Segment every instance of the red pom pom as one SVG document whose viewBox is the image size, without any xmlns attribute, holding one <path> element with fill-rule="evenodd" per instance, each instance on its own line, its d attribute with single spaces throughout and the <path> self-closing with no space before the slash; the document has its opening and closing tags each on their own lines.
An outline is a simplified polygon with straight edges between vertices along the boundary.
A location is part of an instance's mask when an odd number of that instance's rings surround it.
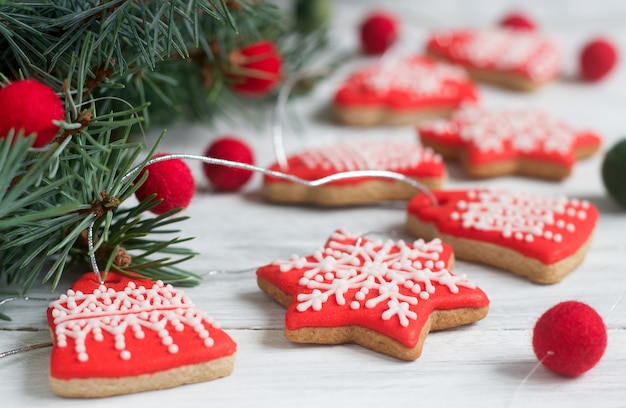
<svg viewBox="0 0 626 408">
<path fill-rule="evenodd" d="M 216 189 L 220 191 L 235 191 L 242 187 L 253 175 L 253 171 L 205 163 L 203 165 L 204 173 Z M 244 142 L 234 137 L 228 136 L 216 140 L 206 149 L 205 156 L 248 164 L 254 164 L 254 157 L 251 148 Z"/>
<path fill-rule="evenodd" d="M 232 82 L 230 84 L 231 89 L 240 94 L 248 96 L 263 96 L 270 92 L 276 85 L 280 81 L 282 73 L 282 59 L 275 45 L 269 41 L 262 41 L 244 47 L 229 54 L 230 68 L 227 73 Z"/>
<path fill-rule="evenodd" d="M 163 200 L 159 204 L 150 210 L 156 214 L 161 214 L 177 208 L 186 208 L 189 204 L 195 192 L 195 182 L 192 174 L 186 163 L 179 159 L 171 159 L 155 163 L 148 166 L 141 171 L 137 179 L 141 178 L 144 172 L 148 171 L 148 177 L 142 186 L 136 191 L 135 195 L 139 201 L 143 201 L 153 194 L 157 194 L 155 200 Z M 159 154 L 152 157 L 162 156 L 165 154 Z"/>
<path fill-rule="evenodd" d="M 46 85 L 35 80 L 18 80 L 0 89 L 0 133 L 0 139 L 6 138 L 10 130 L 14 129 L 16 133 L 22 129 L 26 136 L 36 132 L 36 137 L 33 147 L 41 147 L 52 141 L 59 131 L 59 127 L 53 124 L 53 120 L 62 120 L 64 116 L 64 109 L 61 101 L 52 89 Z"/>
<path fill-rule="evenodd" d="M 369 15 L 363 22 L 360 28 L 360 35 L 362 50 L 367 54 L 382 54 L 398 39 L 398 22 L 394 16 L 385 12 L 378 11 Z"/>
<path fill-rule="evenodd" d="M 596 81 L 601 79 L 607 75 L 614 67 L 617 61 L 617 51 L 614 45 L 609 40 L 597 38 L 587 43 L 583 48 L 580 55 L 580 71 L 582 78 L 588 81 Z"/>
<path fill-rule="evenodd" d="M 533 337 L 533 348 L 537 357 L 545 367 L 554 372 L 564 375 L 573 377 L 578 376 L 595 366 L 602 356 L 605 350 L 607 342 L 607 335 L 606 328 L 601 318 L 594 309 L 583 303 L 576 301 L 566 301 L 558 304 L 546 311 L 538 320 L 534 328 Z"/>
<path fill-rule="evenodd" d="M 503 27 L 520 30 L 536 30 L 536 24 L 526 15 L 520 12 L 512 12 L 506 15 L 500 20 L 499 25 Z"/>
</svg>

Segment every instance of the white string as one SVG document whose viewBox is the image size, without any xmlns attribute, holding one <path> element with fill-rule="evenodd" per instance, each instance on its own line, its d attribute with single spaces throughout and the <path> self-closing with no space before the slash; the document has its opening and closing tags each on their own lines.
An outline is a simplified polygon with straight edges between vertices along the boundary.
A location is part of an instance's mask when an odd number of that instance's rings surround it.
<svg viewBox="0 0 626 408">
<path fill-rule="evenodd" d="M 50 342 L 46 342 L 44 343 L 39 343 L 10 350 L 2 352 L 0 352 L 0 359 L 13 355 L 31 351 L 36 350 L 41 348 L 52 347 L 54 343 Z"/>
<path fill-rule="evenodd" d="M 95 218 L 94 221 L 89 225 L 88 230 L 88 252 L 90 259 L 93 271 L 97 278 L 100 283 L 103 284 L 102 276 L 99 269 L 96 258 L 94 249 L 93 228 L 95 222 Z"/>
<path fill-rule="evenodd" d="M 433 206 L 437 206 L 438 202 L 434 195 L 421 183 L 405 175 L 391 171 L 385 170 L 359 170 L 340 172 L 329 175 L 318 179 L 308 180 L 289 174 L 283 173 L 279 171 L 271 170 L 245 163 L 203 156 L 181 153 L 177 153 L 154 157 L 146 162 L 145 167 L 160 162 L 175 159 L 182 159 L 195 160 L 210 164 L 220 165 L 230 167 L 258 172 L 268 176 L 279 178 L 310 187 L 316 187 L 333 182 L 341 180 L 365 177 L 391 179 L 406 183 L 422 193 L 427 197 Z M 121 183 L 125 183 L 131 178 L 135 176 L 144 166 L 138 165 L 121 178 Z"/>
</svg>

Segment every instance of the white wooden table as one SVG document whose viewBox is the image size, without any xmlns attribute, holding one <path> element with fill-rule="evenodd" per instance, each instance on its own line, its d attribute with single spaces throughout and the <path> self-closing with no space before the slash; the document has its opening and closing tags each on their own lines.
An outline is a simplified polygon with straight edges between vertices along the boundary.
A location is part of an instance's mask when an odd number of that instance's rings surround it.
<svg viewBox="0 0 626 408">
<path fill-rule="evenodd" d="M 470 326 L 429 334 L 421 357 L 413 362 L 400 361 L 354 345 L 327 346 L 297 345 L 282 336 L 284 309 L 257 289 L 254 269 L 275 259 L 284 259 L 292 254 L 306 255 L 323 244 L 334 228 L 345 227 L 356 232 L 381 231 L 394 238 L 410 238 L 403 230 L 404 202 L 345 209 L 325 209 L 277 206 L 265 202 L 259 193 L 260 175 L 240 194 L 214 194 L 202 179 L 199 163 L 189 163 L 198 177 L 199 190 L 186 213 L 192 218 L 181 225 L 184 236 L 198 237 L 189 244 L 201 254 L 185 267 L 207 278 L 197 287 L 184 290 L 197 305 L 215 318 L 239 345 L 234 374 L 219 380 L 167 390 L 85 402 L 55 398 L 48 386 L 49 348 L 0 359 L 0 406 L 111 406 L 244 406 L 303 407 L 324 405 L 379 406 L 556 407 L 626 407 L 626 258 L 626 213 L 606 196 L 599 172 L 605 150 L 626 133 L 626 64 L 601 84 L 581 84 L 572 79 L 580 44 L 598 32 L 613 38 L 626 59 L 626 3 L 615 1 L 590 1 L 546 2 L 540 0 L 525 2 L 524 9 L 538 21 L 543 29 L 561 40 L 566 51 L 568 77 L 533 94 L 519 94 L 482 86 L 483 102 L 488 105 L 540 106 L 573 124 L 592 128 L 604 135 L 606 141 L 601 153 L 577 165 L 570 179 L 557 183 L 510 177 L 478 182 L 464 178 L 457 167 L 449 166 L 448 188 L 482 185 L 501 186 L 521 191 L 565 195 L 590 200 L 601 212 L 593 243 L 583 264 L 560 283 L 544 287 L 492 268 L 458 261 L 454 272 L 465 273 L 489 295 L 492 304 L 487 318 Z M 608 349 L 596 368 L 576 379 L 562 378 L 538 366 L 531 345 L 532 328 L 537 318 L 553 304 L 572 299 L 589 303 L 604 317 L 608 330 Z M 312 94 L 289 105 L 290 117 L 300 119 L 298 125 L 285 128 L 287 151 L 336 139 L 390 137 L 411 140 L 416 137 L 413 128 L 381 128 L 355 131 L 332 123 L 326 107 L 333 90 L 347 70 L 343 70 L 324 82 Z M 402 48 L 419 51 L 428 30 L 442 25 L 490 25 L 516 4 L 492 0 L 431 2 L 425 1 L 396 2 L 391 7 L 412 27 L 404 31 Z M 216 130 L 188 124 L 173 125 L 162 150 L 201 154 L 208 142 L 218 134 L 233 133 L 246 138 L 256 151 L 258 164 L 265 166 L 273 162 L 268 123 L 252 124 L 242 123 L 217 123 Z M 13 323 L 0 322 L 0 351 L 50 340 L 45 320 L 46 302 L 20 301 L 2 305 L 2 312 L 13 316 Z M 373 2 L 336 2 L 332 32 L 341 48 L 355 46 L 355 27 Z M 51 297 L 67 289 L 73 278 L 68 276 L 53 295 L 47 287 L 35 287 L 30 295 Z"/>
</svg>

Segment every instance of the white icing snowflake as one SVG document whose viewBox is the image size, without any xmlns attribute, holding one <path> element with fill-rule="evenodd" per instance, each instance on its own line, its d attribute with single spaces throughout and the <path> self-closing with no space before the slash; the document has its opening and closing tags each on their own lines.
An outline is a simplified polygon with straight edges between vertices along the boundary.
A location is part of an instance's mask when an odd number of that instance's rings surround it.
<svg viewBox="0 0 626 408">
<path fill-rule="evenodd" d="M 467 41 L 454 45 L 450 53 L 456 58 L 465 59 L 475 66 L 481 68 L 487 68 L 491 66 L 497 69 L 507 71 L 518 70 L 524 72 L 529 78 L 539 81 L 549 79 L 559 72 L 562 58 L 560 49 L 556 44 L 540 34 L 506 29 L 484 29 L 482 30 L 475 30 L 471 32 Z M 446 41 L 438 39 L 439 43 L 443 45 L 451 43 L 446 36 L 451 34 L 446 32 L 442 34 Z"/>
<path fill-rule="evenodd" d="M 575 131 L 562 122 L 551 117 L 540 110 L 528 109 L 506 109 L 490 110 L 474 105 L 466 105 L 455 113 L 450 120 L 457 124 L 455 128 L 450 127 L 449 129 L 458 129 L 461 139 L 467 143 L 471 143 L 482 152 L 505 150 L 507 144 L 515 151 L 526 153 L 537 150 L 564 155 L 570 155 L 577 135 Z M 440 123 L 435 123 L 432 130 L 445 130 Z"/>
<path fill-rule="evenodd" d="M 485 231 L 501 231 L 503 237 L 531 242 L 540 237 L 559 243 L 563 241 L 565 234 L 576 232 L 576 220 L 585 220 L 587 216 L 586 209 L 590 207 L 588 202 L 583 200 L 571 200 L 565 197 L 546 197 L 521 193 L 514 193 L 503 190 L 485 190 L 477 191 L 469 190 L 468 195 L 468 201 L 460 200 L 456 205 L 456 210 L 449 215 L 452 220 L 461 220 L 462 227 Z"/>
<path fill-rule="evenodd" d="M 380 315 L 384 321 L 396 316 L 402 326 L 407 327 L 410 320 L 417 320 L 417 314 L 410 308 L 418 303 L 420 299 L 428 299 L 436 290 L 434 283 L 444 286 L 452 293 L 459 293 L 459 287 L 475 289 L 475 285 L 467 281 L 465 276 L 452 275 L 448 270 L 444 261 L 439 259 L 444 247 L 439 239 L 428 242 L 419 239 L 409 246 L 402 241 L 370 241 L 340 229 L 334 233 L 326 247 L 317 250 L 309 259 L 295 255 L 288 260 L 274 261 L 282 273 L 304 269 L 299 285 L 306 289 L 306 293 L 299 293 L 296 298 L 298 303 L 296 309 L 302 312 L 309 310 L 320 311 L 332 296 L 339 305 L 355 310 L 362 308 L 372 309 L 383 302 L 387 302 L 387 309 Z"/>
<path fill-rule="evenodd" d="M 469 81 L 467 75 L 463 69 L 448 64 L 425 62 L 421 60 L 408 59 L 397 63 L 377 66 L 363 71 L 361 77 L 365 86 L 375 92 L 386 93 L 394 90 L 406 92 L 415 97 L 425 97 L 455 93 L 455 85 L 449 81 Z"/>
<path fill-rule="evenodd" d="M 179 350 L 166 326 L 170 325 L 178 332 L 182 332 L 188 325 L 193 330 L 206 347 L 211 347 L 214 343 L 203 322 L 212 323 L 207 315 L 196 309 L 189 299 L 170 285 L 165 285 L 159 280 L 149 289 L 142 286 L 138 287 L 131 280 L 122 292 L 102 285 L 92 293 L 86 294 L 71 289 L 50 304 L 55 327 L 56 347 L 67 347 L 67 338 L 75 340 L 75 349 L 79 361 L 86 362 L 89 358 L 85 343 L 89 334 L 98 342 L 103 341 L 105 332 L 114 336 L 116 349 L 123 360 L 128 360 L 132 357 L 130 351 L 126 349 L 126 336 L 133 336 L 137 339 L 144 339 L 146 330 L 157 332 L 165 349 L 175 355 Z"/>
<path fill-rule="evenodd" d="M 430 149 L 416 144 L 397 141 L 385 140 L 386 141 L 339 143 L 334 145 L 309 149 L 301 154 L 300 158 L 307 167 L 312 169 L 320 167 L 326 170 L 341 171 L 364 170 L 383 170 L 400 171 L 416 167 L 421 163 L 441 163 L 441 157 Z"/>
</svg>

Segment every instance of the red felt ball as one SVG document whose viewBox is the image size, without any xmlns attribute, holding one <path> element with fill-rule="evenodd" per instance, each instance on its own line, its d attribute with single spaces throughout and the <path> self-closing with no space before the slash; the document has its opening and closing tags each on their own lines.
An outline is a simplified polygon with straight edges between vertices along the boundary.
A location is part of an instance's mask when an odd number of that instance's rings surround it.
<svg viewBox="0 0 626 408">
<path fill-rule="evenodd" d="M 195 182 L 192 174 L 189 168 L 185 162 L 179 159 L 172 159 L 154 163 L 144 168 L 136 178 L 140 179 L 147 170 L 148 177 L 135 193 L 138 200 L 143 201 L 152 195 L 156 194 L 155 200 L 162 200 L 159 204 L 150 210 L 156 214 L 161 214 L 177 208 L 186 208 L 191 201 L 195 192 Z M 152 157 L 164 156 L 159 154 Z"/>
<path fill-rule="evenodd" d="M 381 11 L 376 11 L 366 17 L 360 27 L 360 32 L 361 46 L 364 53 L 369 54 L 382 54 L 397 40 L 399 33 L 399 24 L 394 15 Z"/>
<path fill-rule="evenodd" d="M 36 137 L 33 147 L 41 147 L 52 141 L 59 131 L 59 127 L 53 123 L 53 120 L 62 120 L 64 116 L 64 110 L 62 102 L 52 89 L 39 81 L 28 79 L 13 82 L 0 89 L 0 139 L 5 139 L 12 128 L 16 133 L 22 130 L 26 136 L 36 132 Z"/>
<path fill-rule="evenodd" d="M 242 187 L 252 177 L 253 173 L 251 170 L 242 169 L 213 164 L 203 163 L 203 169 L 205 174 L 216 190 L 221 191 L 235 191 Z M 217 139 L 209 145 L 205 153 L 205 156 L 247 164 L 254 164 L 254 156 L 252 150 L 246 143 L 239 139 L 231 136 L 226 136 Z"/>
<path fill-rule="evenodd" d="M 572 377 L 578 376 L 595 366 L 601 358 L 607 345 L 607 335 L 606 328 L 601 318 L 595 310 L 586 304 L 576 301 L 567 301 L 558 304 L 546 311 L 538 320 L 533 330 L 533 348 L 537 357 L 544 366 L 553 372 Z"/>
<path fill-rule="evenodd" d="M 265 95 L 275 88 L 282 76 L 282 58 L 276 46 L 270 41 L 261 41 L 233 51 L 229 55 L 229 60 L 230 66 L 227 70 L 227 76 L 230 80 L 229 85 L 232 90 L 237 93 L 243 95 L 256 97 Z"/>
<path fill-rule="evenodd" d="M 605 77 L 616 65 L 618 54 L 615 46 L 608 39 L 597 38 L 587 43 L 583 48 L 580 55 L 580 73 L 583 79 L 589 81 L 596 81 Z"/>
<path fill-rule="evenodd" d="M 499 25 L 503 27 L 520 30 L 536 30 L 536 25 L 530 17 L 519 11 L 514 11 L 516 12 L 511 12 L 506 15 L 500 20 Z"/>
</svg>

